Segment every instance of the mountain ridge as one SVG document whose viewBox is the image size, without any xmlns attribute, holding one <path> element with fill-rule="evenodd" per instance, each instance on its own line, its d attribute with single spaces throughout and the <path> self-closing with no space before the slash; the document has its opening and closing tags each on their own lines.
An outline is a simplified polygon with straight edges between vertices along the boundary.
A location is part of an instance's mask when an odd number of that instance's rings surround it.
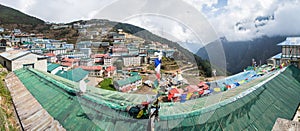
<svg viewBox="0 0 300 131">
<path fill-rule="evenodd" d="M 266 63 L 266 60 L 271 57 L 281 52 L 281 47 L 276 45 L 279 43 L 285 40 L 287 36 L 272 36 L 274 37 L 262 36 L 264 37 L 254 39 L 249 41 L 227 41 L 226 38 L 220 38 L 220 40 L 224 49 L 226 61 L 227 63 L 227 69 L 229 72 L 234 74 L 243 71 L 243 69 L 247 67 L 247 66 L 251 66 L 252 60 L 253 59 L 255 59 L 258 64 L 262 64 Z M 208 49 L 212 50 L 212 48 L 219 42 L 212 42 L 197 51 L 199 52 L 195 53 L 202 58 L 208 60 L 208 55 L 206 51 L 206 49 Z"/>
<path fill-rule="evenodd" d="M 46 23 L 44 21 L 33 16 L 28 15 L 22 12 L 7 6 L 0 4 L 0 24 L 42 24 Z"/>
<path fill-rule="evenodd" d="M 58 29 L 58 30 L 51 29 L 51 26 L 56 24 L 45 24 L 44 21 L 26 14 L 12 8 L 0 5 L 0 10 L 6 11 L 3 14 L 1 11 L 0 19 L 7 19 L 1 21 L 0 26 L 4 24 L 10 29 L 19 28 L 23 31 L 30 33 L 44 33 L 46 38 L 57 39 L 62 39 L 66 38 L 67 42 L 75 43 L 79 36 L 77 31 L 73 28 Z M 190 60 L 195 60 L 201 75 L 207 76 L 211 76 L 211 68 L 210 63 L 206 60 L 204 60 L 193 53 L 184 48 L 177 43 L 161 37 L 156 35 L 145 29 L 131 24 L 109 21 L 110 23 L 114 25 L 114 30 L 121 29 L 125 30 L 123 32 L 129 33 L 149 41 L 159 42 L 167 45 L 172 48 L 176 48 L 182 55 L 177 55 L 177 59 Z M 72 25 L 75 23 L 84 23 L 84 24 L 99 20 L 104 20 L 102 19 L 93 19 L 89 20 L 78 20 L 64 24 L 68 25 Z M 187 57 L 183 57 L 184 54 Z"/>
</svg>

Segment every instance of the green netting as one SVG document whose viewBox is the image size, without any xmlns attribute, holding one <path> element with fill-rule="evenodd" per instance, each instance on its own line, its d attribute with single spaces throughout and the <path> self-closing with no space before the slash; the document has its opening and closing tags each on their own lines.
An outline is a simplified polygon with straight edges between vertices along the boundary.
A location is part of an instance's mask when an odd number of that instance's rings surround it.
<svg viewBox="0 0 300 131">
<path fill-rule="evenodd" d="M 253 82 L 257 86 L 250 86 L 251 88 L 235 97 L 226 100 L 214 105 L 205 107 L 200 109 L 180 114 L 174 114 L 188 109 L 185 108 L 195 108 L 192 106 L 201 107 L 205 103 L 205 99 L 210 99 L 208 98 L 196 100 L 200 106 L 192 105 L 192 102 L 188 103 L 191 107 L 182 103 L 176 103 L 172 105 L 174 107 L 161 111 L 170 111 L 171 113 L 160 112 L 161 119 L 160 122 L 156 123 L 156 129 L 161 130 L 271 130 L 277 118 L 293 119 L 292 118 L 300 101 L 300 70 L 292 66 L 286 69 L 283 73 L 273 76 L 274 78 L 262 84 Z M 231 92 L 229 91 L 223 94 L 231 94 Z M 168 105 L 162 105 L 162 109 L 166 107 Z M 176 104 L 184 106 L 179 108 Z"/>
<path fill-rule="evenodd" d="M 75 89 L 66 86 L 57 81 L 53 81 L 50 77 L 40 77 L 41 73 L 37 71 L 24 69 L 15 71 L 15 73 L 30 92 L 49 113 L 53 117 L 57 120 L 68 130 L 116 130 L 125 125 L 125 129 L 134 129 L 145 130 L 148 124 L 147 120 L 143 120 L 133 119 L 129 116 L 127 112 L 121 111 L 125 109 L 120 107 L 122 106 L 112 102 L 104 100 L 94 96 L 87 94 L 79 97 L 72 93 Z"/>
<path fill-rule="evenodd" d="M 271 130 L 274 123 L 278 117 L 287 119 L 291 119 L 300 101 L 300 71 L 294 67 L 291 66 L 279 75 L 275 72 L 254 80 L 244 85 L 226 92 L 198 99 L 187 101 L 184 103 L 162 103 L 160 113 L 160 121 L 155 124 L 156 130 Z M 22 70 L 15 71 L 16 74 L 27 88 L 48 112 L 64 126 L 67 130 L 97 130 L 101 129 L 106 130 L 146 130 L 148 124 L 148 120 L 131 119 L 126 112 L 123 112 L 124 106 L 138 104 L 148 98 L 143 95 L 122 93 L 110 91 L 92 87 L 88 87 L 88 92 L 81 97 L 76 97 L 71 93 L 78 91 L 78 84 L 56 76 L 49 74 L 33 70 Z M 121 107 L 120 103 L 126 104 Z"/>
<path fill-rule="evenodd" d="M 183 103 L 175 102 L 177 103 L 162 103 L 160 113 L 161 113 L 160 117 L 163 119 L 168 119 L 169 116 L 171 118 L 175 116 L 178 117 L 182 117 L 179 115 L 194 115 L 193 113 L 194 113 L 198 111 L 202 109 L 200 108 L 211 106 L 215 104 L 226 104 L 232 101 L 233 100 L 226 100 L 233 97 L 237 95 L 238 94 L 242 93 L 251 88 L 255 86 L 256 86 L 269 78 L 269 77 L 274 75 L 273 73 L 260 78 L 258 78 L 248 83 L 228 91 L 213 95 L 206 97 L 202 97 L 198 99 L 190 100 Z M 197 112 L 195 115 L 198 115 Z"/>
<path fill-rule="evenodd" d="M 92 86 L 87 86 L 87 90 L 88 94 L 96 96 L 100 98 L 108 101 L 112 101 L 119 104 L 121 103 L 130 105 L 134 105 L 139 104 L 144 101 L 147 101 L 148 98 L 144 95 L 138 94 L 132 94 L 119 92 L 107 90 L 99 88 L 91 87 Z M 30 71 L 32 71 L 38 74 L 40 75 L 38 76 L 44 77 L 51 78 L 51 81 L 53 81 L 61 83 L 71 88 L 74 88 L 75 90 L 79 90 L 79 84 L 75 82 L 65 79 L 55 75 L 50 74 L 45 72 L 41 72 L 33 70 Z M 153 95 L 148 95 L 149 99 L 150 98 L 156 97 Z"/>
</svg>

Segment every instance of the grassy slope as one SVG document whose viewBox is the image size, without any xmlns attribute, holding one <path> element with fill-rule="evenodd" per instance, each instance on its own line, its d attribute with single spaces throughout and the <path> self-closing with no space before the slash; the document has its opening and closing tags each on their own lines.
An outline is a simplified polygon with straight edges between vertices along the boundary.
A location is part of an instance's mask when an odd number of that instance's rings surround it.
<svg viewBox="0 0 300 131">
<path fill-rule="evenodd" d="M 9 7 L 4 6 L 0 4 L 0 23 L 3 24 L 1 23 L 12 24 L 42 24 L 45 22 L 39 19 L 25 14 L 19 11 Z"/>
<path fill-rule="evenodd" d="M 111 78 L 107 78 L 103 80 L 99 85 L 100 88 L 108 90 L 116 91 L 116 90 L 112 84 L 112 79 Z"/>
<path fill-rule="evenodd" d="M 16 124 L 16 119 L 13 114 L 12 103 L 12 99 L 10 95 L 10 93 L 5 86 L 3 80 L 7 74 L 7 72 L 5 71 L 3 71 L 3 67 L 0 65 L 1 66 L 0 69 L 1 70 L 0 75 L 1 80 L 0 83 L 0 118 L 0 130 L 3 131 L 7 130 L 11 131 L 18 130 L 19 127 Z"/>
</svg>

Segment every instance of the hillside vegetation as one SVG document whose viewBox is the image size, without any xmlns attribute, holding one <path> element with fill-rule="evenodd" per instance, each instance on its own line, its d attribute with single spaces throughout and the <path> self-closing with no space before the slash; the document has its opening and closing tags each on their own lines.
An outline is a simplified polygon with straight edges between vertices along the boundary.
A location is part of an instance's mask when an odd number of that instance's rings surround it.
<svg viewBox="0 0 300 131">
<path fill-rule="evenodd" d="M 212 71 L 211 66 L 208 60 L 204 60 L 200 57 L 192 53 L 188 50 L 184 48 L 177 43 L 161 37 L 154 34 L 144 29 L 133 25 L 123 23 L 119 23 L 114 26 L 114 30 L 116 31 L 118 29 L 123 29 L 124 32 L 129 33 L 144 39 L 147 41 L 152 41 L 161 43 L 166 44 L 170 47 L 172 48 L 176 48 L 177 49 L 179 53 L 174 53 L 174 58 L 176 58 L 178 60 L 183 60 L 188 61 L 195 60 L 198 66 L 199 72 L 200 70 L 200 75 L 205 76 L 211 77 L 212 75 Z M 219 71 L 222 72 L 224 71 Z"/>
<path fill-rule="evenodd" d="M 12 99 L 10 93 L 6 87 L 5 88 L 5 84 L 3 80 L 6 76 L 8 72 L 6 72 L 8 71 L 1 66 L 3 65 L 0 65 L 0 80 L 1 78 L 0 85 L 0 130 L 3 131 L 7 130 L 12 131 L 18 130 L 19 126 L 18 126 L 16 121 L 17 119 L 14 114 L 13 110 Z"/>
<path fill-rule="evenodd" d="M 46 24 L 43 20 L 30 16 L 19 11 L 6 6 L 0 5 L 0 27 L 4 27 L 11 30 L 17 28 L 21 29 L 22 32 L 33 33 L 41 33 L 45 35 L 44 37 L 46 38 L 62 40 L 71 43 L 75 44 L 77 42 L 79 35 L 77 30 L 73 28 L 51 29 L 52 24 Z M 147 42 L 158 42 L 163 44 L 167 44 L 170 48 L 175 48 L 179 51 L 176 53 L 174 53 L 174 57 L 176 60 L 191 61 L 195 60 L 198 66 L 201 76 L 211 76 L 211 67 L 209 61 L 201 59 L 199 56 L 195 55 L 186 49 L 182 47 L 177 43 L 161 37 L 154 34 L 142 28 L 133 25 L 105 20 L 95 19 L 91 19 L 93 20 L 85 21 L 81 20 L 69 23 L 66 24 L 70 25 L 74 25 L 72 24 L 77 23 L 85 24 L 89 23 L 105 21 L 107 24 L 103 25 L 108 27 L 113 27 L 113 30 L 121 29 L 125 32 L 136 36 L 142 38 Z M 173 69 L 179 68 L 175 66 L 171 68 Z M 6 35 L 10 34 L 10 32 L 7 32 Z"/>
<path fill-rule="evenodd" d="M 30 16 L 19 11 L 9 7 L 4 6 L 0 4 L 0 24 L 31 24 L 35 25 L 38 24 L 43 24 L 44 22 L 44 21 L 39 19 L 32 16 Z"/>
</svg>

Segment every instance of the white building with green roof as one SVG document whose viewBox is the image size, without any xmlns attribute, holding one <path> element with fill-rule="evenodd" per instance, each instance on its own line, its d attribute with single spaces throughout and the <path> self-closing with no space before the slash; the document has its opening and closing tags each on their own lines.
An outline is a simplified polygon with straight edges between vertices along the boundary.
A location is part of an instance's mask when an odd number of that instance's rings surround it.
<svg viewBox="0 0 300 131">
<path fill-rule="evenodd" d="M 58 65 L 60 64 L 52 63 L 47 63 L 47 72 L 52 74 L 56 74 L 59 70 L 62 70 L 62 66 Z"/>
<path fill-rule="evenodd" d="M 142 77 L 140 75 L 137 75 L 133 76 L 123 79 L 115 81 L 114 82 L 114 86 L 118 91 L 125 92 L 129 92 L 137 90 L 137 87 L 142 86 Z"/>
</svg>

